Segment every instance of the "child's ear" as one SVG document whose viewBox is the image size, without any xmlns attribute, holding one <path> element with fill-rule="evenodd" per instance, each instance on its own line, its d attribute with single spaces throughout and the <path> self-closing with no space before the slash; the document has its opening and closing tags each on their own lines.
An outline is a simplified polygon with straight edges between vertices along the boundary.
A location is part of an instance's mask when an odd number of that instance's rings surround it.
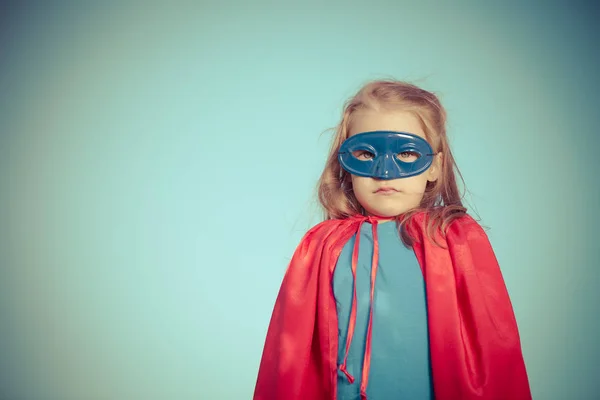
<svg viewBox="0 0 600 400">
<path fill-rule="evenodd" d="M 428 181 L 433 182 L 438 180 L 440 176 L 442 168 L 443 162 L 443 154 L 442 152 L 438 152 L 434 157 L 432 164 L 428 170 Z"/>
</svg>

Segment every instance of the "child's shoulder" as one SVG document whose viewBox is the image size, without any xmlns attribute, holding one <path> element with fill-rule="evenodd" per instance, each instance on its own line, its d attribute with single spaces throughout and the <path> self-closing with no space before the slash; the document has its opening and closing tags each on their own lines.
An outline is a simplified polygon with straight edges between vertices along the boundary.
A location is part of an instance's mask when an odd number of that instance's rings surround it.
<svg viewBox="0 0 600 400">
<path fill-rule="evenodd" d="M 479 239 L 488 239 L 486 231 L 481 223 L 471 215 L 467 213 L 463 213 L 462 215 L 456 217 L 449 223 L 446 229 L 446 237 L 451 238 L 468 240 Z"/>
<path fill-rule="evenodd" d="M 417 222 L 425 224 L 432 220 L 438 219 L 442 222 L 448 221 L 446 225 L 450 226 L 455 223 L 459 225 L 472 225 L 474 224 L 479 225 L 477 221 L 466 211 L 452 209 L 448 206 L 443 207 L 439 207 L 433 210 L 421 210 L 412 215 L 412 216 Z"/>
<path fill-rule="evenodd" d="M 349 218 L 332 219 L 328 219 L 320 222 L 310 228 L 303 237 L 303 242 L 336 240 L 342 238 L 344 238 L 354 233 L 354 230 L 359 220 L 357 218 L 347 217 Z"/>
<path fill-rule="evenodd" d="M 329 219 L 320 222 L 310 228 L 304 235 L 300 242 L 298 249 L 301 251 L 308 251 L 315 246 L 331 246 L 334 244 L 347 239 L 352 232 L 352 227 L 348 224 L 352 222 L 348 219 Z"/>
<path fill-rule="evenodd" d="M 471 215 L 467 212 L 465 212 L 455 218 L 452 222 L 453 223 L 457 224 L 464 227 L 477 227 L 481 228 L 481 226 L 477 220 Z"/>
<path fill-rule="evenodd" d="M 485 233 L 483 226 L 471 215 L 465 211 L 449 213 L 439 212 L 440 208 L 434 213 L 428 211 L 423 211 L 416 214 L 413 217 L 418 226 L 425 232 L 429 223 L 433 222 L 433 225 L 442 230 L 445 235 L 461 235 L 468 234 L 472 232 Z"/>
<path fill-rule="evenodd" d="M 349 220 L 347 219 L 328 219 L 318 223 L 310 228 L 307 234 L 312 234 L 316 233 L 329 232 L 340 228 L 348 224 Z"/>
</svg>

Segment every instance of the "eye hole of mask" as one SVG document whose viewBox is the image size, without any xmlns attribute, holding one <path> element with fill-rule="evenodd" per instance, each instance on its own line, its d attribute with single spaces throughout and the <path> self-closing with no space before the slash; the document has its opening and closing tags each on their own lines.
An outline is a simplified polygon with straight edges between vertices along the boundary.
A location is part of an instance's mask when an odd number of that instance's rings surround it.
<svg viewBox="0 0 600 400">
<path fill-rule="evenodd" d="M 416 161 L 420 158 L 420 154 L 416 152 L 412 151 L 404 151 L 397 154 L 396 157 L 399 160 L 406 163 L 412 163 Z"/>
<path fill-rule="evenodd" d="M 365 161 L 370 160 L 374 158 L 374 154 L 372 152 L 365 150 L 358 150 L 351 153 L 357 159 L 361 161 Z"/>
<path fill-rule="evenodd" d="M 412 163 L 416 161 L 420 158 L 420 154 L 416 152 L 412 151 L 404 151 L 397 154 L 396 157 L 399 160 L 406 163 Z M 374 154 L 366 150 L 359 150 L 352 153 L 355 158 L 361 161 L 373 160 Z"/>
</svg>

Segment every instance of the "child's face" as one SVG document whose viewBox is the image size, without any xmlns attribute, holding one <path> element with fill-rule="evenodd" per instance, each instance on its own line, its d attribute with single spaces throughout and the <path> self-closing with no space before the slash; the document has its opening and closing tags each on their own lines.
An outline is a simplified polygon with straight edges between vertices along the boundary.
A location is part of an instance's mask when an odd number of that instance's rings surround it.
<svg viewBox="0 0 600 400">
<path fill-rule="evenodd" d="M 440 154 L 434 158 L 431 167 L 422 174 L 406 178 L 387 180 L 382 180 L 369 177 L 362 177 L 351 175 L 354 195 L 368 214 L 384 217 L 394 217 L 419 206 L 424 194 L 427 182 L 436 180 L 439 174 Z M 414 134 L 426 139 L 425 133 L 417 117 L 408 112 L 398 111 L 385 111 L 361 110 L 354 113 L 350 131 L 350 136 L 363 132 L 383 130 L 405 132 Z"/>
</svg>

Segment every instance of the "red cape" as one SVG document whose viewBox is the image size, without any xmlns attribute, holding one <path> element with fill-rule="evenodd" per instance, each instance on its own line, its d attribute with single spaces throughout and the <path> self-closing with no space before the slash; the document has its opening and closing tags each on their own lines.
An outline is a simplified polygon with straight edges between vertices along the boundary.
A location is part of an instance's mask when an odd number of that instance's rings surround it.
<svg viewBox="0 0 600 400">
<path fill-rule="evenodd" d="M 425 236 L 426 213 L 420 213 L 412 218 L 406 229 L 418 240 L 412 246 L 424 275 L 426 286 L 433 383 L 436 400 L 505 399 L 515 400 L 532 399 L 522 353 L 517 325 L 507 290 L 497 261 L 486 234 L 477 222 L 469 216 L 462 217 L 451 223 L 444 238 L 438 235 L 437 240 L 444 248 L 432 244 Z M 267 335 L 253 400 L 335 400 L 337 387 L 338 327 L 336 306 L 331 282 L 335 266 L 342 249 L 366 217 L 358 216 L 340 220 L 327 220 L 313 227 L 304 237 L 296 250 L 286 273 L 275 304 Z"/>
</svg>

